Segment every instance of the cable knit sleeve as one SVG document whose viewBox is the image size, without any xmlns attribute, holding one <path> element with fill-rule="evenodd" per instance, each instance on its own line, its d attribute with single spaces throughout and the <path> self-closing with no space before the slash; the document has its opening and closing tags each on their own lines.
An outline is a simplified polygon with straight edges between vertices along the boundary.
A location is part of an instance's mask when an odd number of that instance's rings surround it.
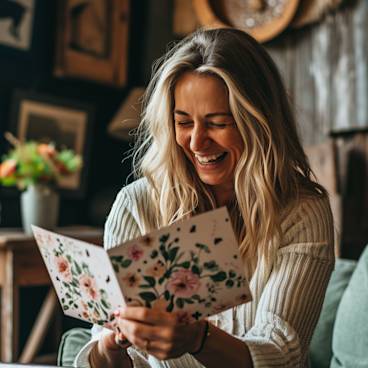
<svg viewBox="0 0 368 368">
<path fill-rule="evenodd" d="M 310 199 L 303 202 L 282 224 L 283 239 L 266 283 L 257 282 L 256 291 L 259 295 L 259 301 L 255 316 L 254 324 L 242 339 L 249 347 L 255 368 L 276 367 L 303 367 L 307 366 L 308 347 L 316 324 L 318 320 L 328 282 L 334 266 L 333 233 L 333 219 L 327 199 Z"/>
<path fill-rule="evenodd" d="M 126 194 L 126 188 L 123 188 L 117 196 L 105 224 L 104 235 L 104 245 L 105 249 L 110 249 L 117 245 L 134 238 L 140 236 L 140 229 L 130 210 L 133 204 L 132 199 Z M 78 354 L 73 365 L 76 367 L 81 367 L 90 368 L 88 357 L 91 350 L 101 336 L 109 331 L 99 326 L 93 326 L 92 331 L 92 340 L 84 346 Z M 151 367 L 145 354 L 131 347 L 132 348 L 128 348 L 128 352 L 133 362 L 135 368 L 146 368 Z"/>
</svg>

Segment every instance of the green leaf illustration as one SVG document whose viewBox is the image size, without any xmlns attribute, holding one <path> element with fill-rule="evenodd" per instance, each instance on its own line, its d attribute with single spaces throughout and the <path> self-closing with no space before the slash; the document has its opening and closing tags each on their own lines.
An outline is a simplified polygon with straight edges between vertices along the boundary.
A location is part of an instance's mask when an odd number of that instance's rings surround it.
<svg viewBox="0 0 368 368">
<path fill-rule="evenodd" d="M 161 252 L 162 255 L 165 260 L 166 261 L 170 260 L 169 259 L 169 256 L 168 252 L 164 249 L 162 249 Z"/>
<path fill-rule="evenodd" d="M 209 247 L 207 245 L 199 243 L 196 243 L 195 246 L 200 249 L 205 251 L 206 253 L 210 253 Z"/>
<path fill-rule="evenodd" d="M 193 265 L 191 269 L 191 271 L 195 274 L 200 275 L 200 270 L 198 266 L 194 265 Z"/>
<path fill-rule="evenodd" d="M 233 287 L 234 283 L 234 281 L 230 279 L 228 279 L 225 284 L 226 286 L 226 287 L 230 288 Z"/>
<path fill-rule="evenodd" d="M 107 309 L 110 308 L 110 304 L 106 301 L 103 299 L 101 299 L 101 303 L 103 307 Z"/>
<path fill-rule="evenodd" d="M 124 268 L 128 268 L 132 262 L 132 260 L 127 259 L 121 262 L 121 266 Z"/>
<path fill-rule="evenodd" d="M 182 298 L 178 298 L 177 297 L 176 302 L 177 307 L 182 309 L 184 306 L 184 300 Z"/>
<path fill-rule="evenodd" d="M 173 301 L 174 299 L 174 295 L 173 297 L 172 295 L 171 300 L 169 304 L 166 309 L 168 312 L 172 312 L 174 307 L 174 303 Z"/>
<path fill-rule="evenodd" d="M 205 262 L 204 264 L 204 268 L 212 271 L 216 271 L 218 268 L 218 264 L 214 261 L 208 261 L 210 262 Z"/>
<path fill-rule="evenodd" d="M 148 276 L 144 276 L 144 278 L 151 287 L 154 287 L 156 283 L 156 281 L 154 277 Z"/>
<path fill-rule="evenodd" d="M 82 273 L 82 269 L 81 268 L 76 261 L 73 261 L 73 264 L 77 273 L 77 274 L 81 274 Z"/>
<path fill-rule="evenodd" d="M 165 290 L 164 295 L 164 297 L 167 301 L 170 300 L 170 296 L 171 296 L 169 291 L 167 290 Z"/>
<path fill-rule="evenodd" d="M 151 302 L 155 300 L 156 300 L 156 295 L 152 292 L 143 292 L 139 293 L 139 295 L 143 300 L 147 302 Z"/>
<path fill-rule="evenodd" d="M 182 263 L 177 265 L 177 266 L 187 269 L 190 267 L 190 261 L 186 261 Z"/>
<path fill-rule="evenodd" d="M 229 277 L 231 278 L 235 278 L 236 276 L 236 275 L 235 271 L 231 270 L 229 272 Z"/>
<path fill-rule="evenodd" d="M 172 263 L 176 257 L 177 253 L 179 249 L 179 247 L 177 247 L 170 249 L 170 250 L 168 254 L 168 258 Z"/>
<path fill-rule="evenodd" d="M 170 234 L 166 234 L 162 235 L 159 239 L 160 243 L 164 243 L 167 242 L 168 238 L 169 240 Z"/>
<path fill-rule="evenodd" d="M 222 271 L 219 272 L 214 275 L 211 275 L 210 277 L 213 281 L 218 282 L 224 281 L 226 278 L 227 277 L 226 272 Z"/>
<path fill-rule="evenodd" d="M 158 252 L 157 250 L 153 250 L 151 253 L 150 257 L 152 258 L 150 259 L 153 259 L 157 257 L 159 253 Z"/>
</svg>

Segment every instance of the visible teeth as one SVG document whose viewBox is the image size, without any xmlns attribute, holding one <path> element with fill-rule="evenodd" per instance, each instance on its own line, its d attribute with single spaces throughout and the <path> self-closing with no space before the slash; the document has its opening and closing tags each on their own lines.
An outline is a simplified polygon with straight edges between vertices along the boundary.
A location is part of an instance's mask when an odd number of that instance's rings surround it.
<svg viewBox="0 0 368 368">
<path fill-rule="evenodd" d="M 216 154 L 207 156 L 203 156 L 195 155 L 197 159 L 200 163 L 208 163 L 216 160 L 224 154 L 225 153 L 218 153 L 220 154 Z"/>
</svg>

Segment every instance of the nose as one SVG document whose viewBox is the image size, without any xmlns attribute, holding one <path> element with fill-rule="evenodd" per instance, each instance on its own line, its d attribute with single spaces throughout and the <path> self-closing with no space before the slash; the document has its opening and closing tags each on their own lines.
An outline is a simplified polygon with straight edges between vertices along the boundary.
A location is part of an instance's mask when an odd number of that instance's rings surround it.
<svg viewBox="0 0 368 368">
<path fill-rule="evenodd" d="M 194 124 L 194 126 L 191 132 L 190 141 L 190 147 L 191 151 L 196 152 L 200 151 L 207 147 L 209 143 L 210 140 L 207 127 L 202 124 Z"/>
</svg>

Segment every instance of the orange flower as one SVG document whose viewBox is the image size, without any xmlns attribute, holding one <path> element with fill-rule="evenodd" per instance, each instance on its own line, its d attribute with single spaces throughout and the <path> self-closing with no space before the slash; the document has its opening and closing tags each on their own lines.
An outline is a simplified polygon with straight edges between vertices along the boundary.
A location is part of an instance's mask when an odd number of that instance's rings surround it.
<svg viewBox="0 0 368 368">
<path fill-rule="evenodd" d="M 51 158 L 55 156 L 56 151 L 54 146 L 50 144 L 46 144 L 42 143 L 44 144 L 39 144 L 37 148 L 38 153 L 43 156 L 49 158 Z"/>
<path fill-rule="evenodd" d="M 4 178 L 8 176 L 10 176 L 16 171 L 17 161 L 13 159 L 9 159 L 0 164 L 0 177 Z"/>
<path fill-rule="evenodd" d="M 122 279 L 123 283 L 127 285 L 132 288 L 133 287 L 137 287 L 139 284 L 141 280 L 140 276 L 137 274 L 132 272 L 128 272 Z"/>
</svg>

